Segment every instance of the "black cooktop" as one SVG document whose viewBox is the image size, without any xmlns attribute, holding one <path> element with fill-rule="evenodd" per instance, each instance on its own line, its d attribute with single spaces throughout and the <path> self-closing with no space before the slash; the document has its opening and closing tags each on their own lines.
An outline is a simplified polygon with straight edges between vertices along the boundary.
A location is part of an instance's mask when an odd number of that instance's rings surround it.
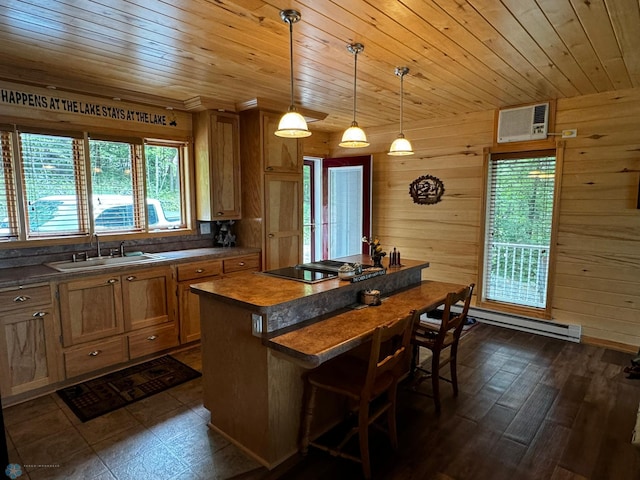
<svg viewBox="0 0 640 480">
<path fill-rule="evenodd" d="M 338 277 L 337 272 L 323 271 L 307 268 L 301 264 L 293 267 L 286 267 L 262 272 L 266 274 L 289 279 L 309 283 L 314 283 Z"/>
</svg>

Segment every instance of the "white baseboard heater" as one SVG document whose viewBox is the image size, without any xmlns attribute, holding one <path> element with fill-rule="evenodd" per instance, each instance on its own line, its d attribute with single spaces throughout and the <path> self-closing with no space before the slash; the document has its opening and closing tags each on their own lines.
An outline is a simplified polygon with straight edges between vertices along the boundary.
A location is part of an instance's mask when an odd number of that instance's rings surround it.
<svg viewBox="0 0 640 480">
<path fill-rule="evenodd" d="M 468 315 L 476 319 L 480 322 L 522 331 L 579 343 L 581 339 L 581 325 L 569 325 L 527 317 L 509 314 L 471 307 Z"/>
</svg>

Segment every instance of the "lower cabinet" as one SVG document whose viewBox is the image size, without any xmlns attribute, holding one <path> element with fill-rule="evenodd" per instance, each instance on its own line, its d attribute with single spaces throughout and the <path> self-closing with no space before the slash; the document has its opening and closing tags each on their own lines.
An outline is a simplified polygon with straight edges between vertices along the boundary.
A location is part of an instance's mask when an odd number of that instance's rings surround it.
<svg viewBox="0 0 640 480">
<path fill-rule="evenodd" d="M 200 317 L 199 296 L 191 292 L 190 288 L 191 284 L 220 280 L 226 276 L 246 271 L 260 271 L 260 255 L 257 253 L 248 255 L 219 260 L 215 260 L 182 264 L 176 267 L 178 283 L 178 312 L 180 324 L 180 340 L 181 344 L 192 342 L 200 339 Z"/>
<path fill-rule="evenodd" d="M 0 292 L 0 374 L 0 390 L 3 397 L 19 394 L 57 382 L 59 378 L 57 365 L 58 351 L 56 343 L 56 318 L 51 288 L 49 284 L 5 289 Z"/>
<path fill-rule="evenodd" d="M 99 275 L 59 284 L 59 290 L 65 377 L 69 378 L 174 347 L 179 345 L 178 329 L 175 317 L 175 299 L 171 267 L 158 267 L 116 275 Z"/>
</svg>

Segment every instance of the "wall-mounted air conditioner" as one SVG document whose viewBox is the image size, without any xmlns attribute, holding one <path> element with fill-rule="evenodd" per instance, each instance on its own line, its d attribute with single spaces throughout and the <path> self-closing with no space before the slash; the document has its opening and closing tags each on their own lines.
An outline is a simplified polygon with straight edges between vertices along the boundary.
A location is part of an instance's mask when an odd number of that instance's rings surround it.
<svg viewBox="0 0 640 480">
<path fill-rule="evenodd" d="M 497 138 L 497 143 L 503 143 L 546 139 L 548 131 L 549 109 L 549 102 L 526 106 L 499 110 Z"/>
</svg>

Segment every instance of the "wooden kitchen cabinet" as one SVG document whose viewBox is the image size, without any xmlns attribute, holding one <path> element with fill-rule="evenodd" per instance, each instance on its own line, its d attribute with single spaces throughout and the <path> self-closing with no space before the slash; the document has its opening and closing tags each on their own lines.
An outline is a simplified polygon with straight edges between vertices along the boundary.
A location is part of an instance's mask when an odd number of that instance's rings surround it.
<svg viewBox="0 0 640 480">
<path fill-rule="evenodd" d="M 265 243 L 266 257 L 265 269 L 269 270 L 299 264 L 302 253 L 302 179 L 300 175 L 290 174 L 265 174 L 265 221 L 266 239 Z"/>
<path fill-rule="evenodd" d="M 275 173 L 302 173 L 303 159 L 300 151 L 301 149 L 300 142 L 294 139 L 288 139 L 274 135 L 282 115 L 266 112 L 261 112 L 262 139 L 264 155 L 264 171 Z"/>
<path fill-rule="evenodd" d="M 190 284 L 220 280 L 225 276 L 232 275 L 247 271 L 260 271 L 260 258 L 259 253 L 236 257 L 177 265 L 176 270 L 178 282 L 178 308 L 180 324 L 180 340 L 181 344 L 192 342 L 200 339 L 201 332 L 200 319 L 200 309 L 199 296 L 191 292 Z"/>
<path fill-rule="evenodd" d="M 64 362 L 67 378 L 124 362 L 131 359 L 179 345 L 178 330 L 175 320 L 175 300 L 171 267 L 157 267 L 115 275 L 98 275 L 59 284 L 60 308 Z"/>
<path fill-rule="evenodd" d="M 63 346 L 66 347 L 119 334 L 124 332 L 124 327 L 122 301 L 122 281 L 120 275 L 98 275 L 59 284 L 59 296 Z"/>
<path fill-rule="evenodd" d="M 262 252 L 261 265 L 265 270 L 295 265 L 302 261 L 302 148 L 299 140 L 278 137 L 274 135 L 281 114 L 256 110 L 247 110 L 240 113 L 242 146 L 241 156 L 243 173 L 242 188 L 242 219 L 237 228 L 238 236 L 243 246 L 260 248 Z"/>
<path fill-rule="evenodd" d="M 204 111 L 194 115 L 194 126 L 196 198 L 196 211 L 197 219 L 201 221 L 207 221 L 239 219 L 241 215 L 239 119 L 236 114 L 218 112 Z"/>
<path fill-rule="evenodd" d="M 58 351 L 56 341 L 56 319 L 51 288 L 49 284 L 15 288 L 10 288 L 0 291 L 0 389 L 4 397 L 19 394 L 57 382 L 59 378 L 57 363 Z"/>
</svg>

